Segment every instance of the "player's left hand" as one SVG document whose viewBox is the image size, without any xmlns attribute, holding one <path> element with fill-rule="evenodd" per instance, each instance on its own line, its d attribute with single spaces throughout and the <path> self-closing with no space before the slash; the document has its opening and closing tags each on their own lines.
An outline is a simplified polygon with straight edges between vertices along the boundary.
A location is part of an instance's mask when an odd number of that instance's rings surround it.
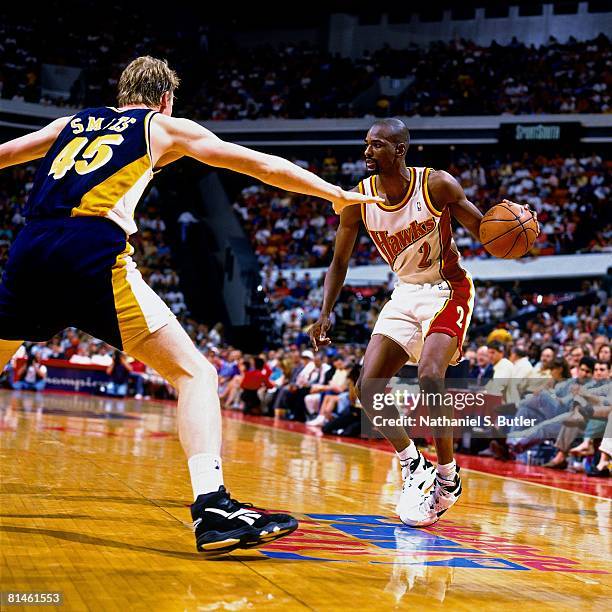
<svg viewBox="0 0 612 612">
<path fill-rule="evenodd" d="M 384 203 L 384 199 L 380 197 L 364 195 L 357 192 L 341 190 L 338 198 L 332 200 L 333 208 L 334 212 L 339 215 L 342 211 L 342 210 L 348 206 L 364 203 L 368 204 L 375 203 Z"/>
</svg>

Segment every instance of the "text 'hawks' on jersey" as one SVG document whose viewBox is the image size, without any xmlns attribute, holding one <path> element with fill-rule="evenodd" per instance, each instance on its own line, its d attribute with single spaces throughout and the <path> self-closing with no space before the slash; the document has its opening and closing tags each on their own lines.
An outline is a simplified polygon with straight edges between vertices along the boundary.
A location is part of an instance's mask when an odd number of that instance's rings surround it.
<svg viewBox="0 0 612 612">
<path fill-rule="evenodd" d="M 459 264 L 460 257 L 452 236 L 450 212 L 446 207 L 442 213 L 434 207 L 428 192 L 427 181 L 432 168 L 419 168 L 409 167 L 410 182 L 406 195 L 402 201 L 396 205 L 382 204 L 362 204 L 361 211 L 364 224 L 382 257 L 403 282 L 417 284 L 446 282 L 449 286 L 464 280 L 467 274 Z M 360 192 L 370 195 L 378 196 L 377 183 L 377 174 L 363 180 L 359 185 Z"/>
<path fill-rule="evenodd" d="M 128 235 L 138 231 L 133 218 L 135 208 L 147 185 L 153 176 L 149 142 L 150 120 L 156 112 L 148 109 L 132 109 L 121 111 L 111 107 L 89 108 L 77 113 L 60 133 L 39 167 L 24 215 L 29 219 L 37 219 L 84 216 L 101 216 L 116 222 Z"/>
</svg>

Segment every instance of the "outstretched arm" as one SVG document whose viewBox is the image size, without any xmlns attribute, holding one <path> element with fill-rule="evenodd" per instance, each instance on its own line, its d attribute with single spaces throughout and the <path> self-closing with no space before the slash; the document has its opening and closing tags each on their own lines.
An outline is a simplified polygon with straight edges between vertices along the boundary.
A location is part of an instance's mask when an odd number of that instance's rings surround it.
<svg viewBox="0 0 612 612">
<path fill-rule="evenodd" d="M 460 224 L 464 226 L 477 241 L 480 241 L 479 234 L 480 223 L 483 215 L 477 207 L 468 200 L 461 186 L 455 178 L 446 171 L 439 170 L 431 172 L 428 179 L 428 189 L 437 210 L 443 211 L 446 206 L 450 207 L 450 213 Z"/>
<path fill-rule="evenodd" d="M 67 124 L 72 117 L 63 117 L 55 120 L 43 128 L 34 132 L 12 140 L 0 145 L 0 169 L 34 160 L 44 156 L 58 136 L 61 131 Z"/>
<path fill-rule="evenodd" d="M 158 157 L 162 158 L 170 152 L 191 157 L 206 164 L 232 170 L 252 176 L 268 184 L 290 191 L 318 197 L 332 201 L 335 213 L 339 214 L 344 207 L 363 202 L 382 202 L 380 198 L 362 195 L 358 193 L 344 191 L 340 187 L 330 184 L 314 174 L 280 157 L 259 152 L 236 144 L 225 142 L 208 130 L 195 122 L 185 119 L 176 119 L 156 114 L 154 121 L 158 123 L 165 133 L 165 142 Z"/>
</svg>

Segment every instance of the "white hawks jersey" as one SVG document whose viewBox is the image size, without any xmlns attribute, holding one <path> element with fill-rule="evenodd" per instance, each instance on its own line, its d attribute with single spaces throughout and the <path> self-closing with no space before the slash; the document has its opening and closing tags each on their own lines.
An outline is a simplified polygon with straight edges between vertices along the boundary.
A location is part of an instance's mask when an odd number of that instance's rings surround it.
<svg viewBox="0 0 612 612">
<path fill-rule="evenodd" d="M 451 290 L 456 283 L 460 283 L 466 279 L 467 274 L 460 265 L 460 256 L 453 239 L 450 214 L 448 207 L 441 212 L 435 208 L 428 193 L 427 180 L 432 169 L 409 167 L 410 183 L 404 199 L 396 205 L 384 204 L 361 204 L 362 219 L 367 230 L 382 257 L 403 282 L 413 284 L 433 284 L 445 282 Z M 360 182 L 359 189 L 361 193 L 378 196 L 378 176 L 374 175 Z"/>
</svg>

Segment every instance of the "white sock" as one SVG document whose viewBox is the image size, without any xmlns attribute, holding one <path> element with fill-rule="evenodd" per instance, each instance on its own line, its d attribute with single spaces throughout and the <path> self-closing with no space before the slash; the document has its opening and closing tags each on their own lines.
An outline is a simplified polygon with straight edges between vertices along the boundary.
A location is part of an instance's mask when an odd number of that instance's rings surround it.
<svg viewBox="0 0 612 612">
<path fill-rule="evenodd" d="M 443 480 L 453 481 L 456 474 L 457 467 L 454 458 L 450 463 L 444 464 L 439 464 L 437 467 L 437 471 L 441 478 L 445 479 Z"/>
<path fill-rule="evenodd" d="M 194 498 L 195 501 L 199 495 L 214 492 L 216 492 L 223 483 L 223 477 L 221 459 L 219 456 L 206 453 L 202 453 L 191 456 L 188 460 L 188 464 L 191 480 Z"/>
<path fill-rule="evenodd" d="M 410 444 L 404 449 L 402 451 L 396 452 L 402 466 L 406 464 L 411 460 L 418 458 L 419 453 L 417 448 L 413 441 L 411 440 Z"/>
</svg>

